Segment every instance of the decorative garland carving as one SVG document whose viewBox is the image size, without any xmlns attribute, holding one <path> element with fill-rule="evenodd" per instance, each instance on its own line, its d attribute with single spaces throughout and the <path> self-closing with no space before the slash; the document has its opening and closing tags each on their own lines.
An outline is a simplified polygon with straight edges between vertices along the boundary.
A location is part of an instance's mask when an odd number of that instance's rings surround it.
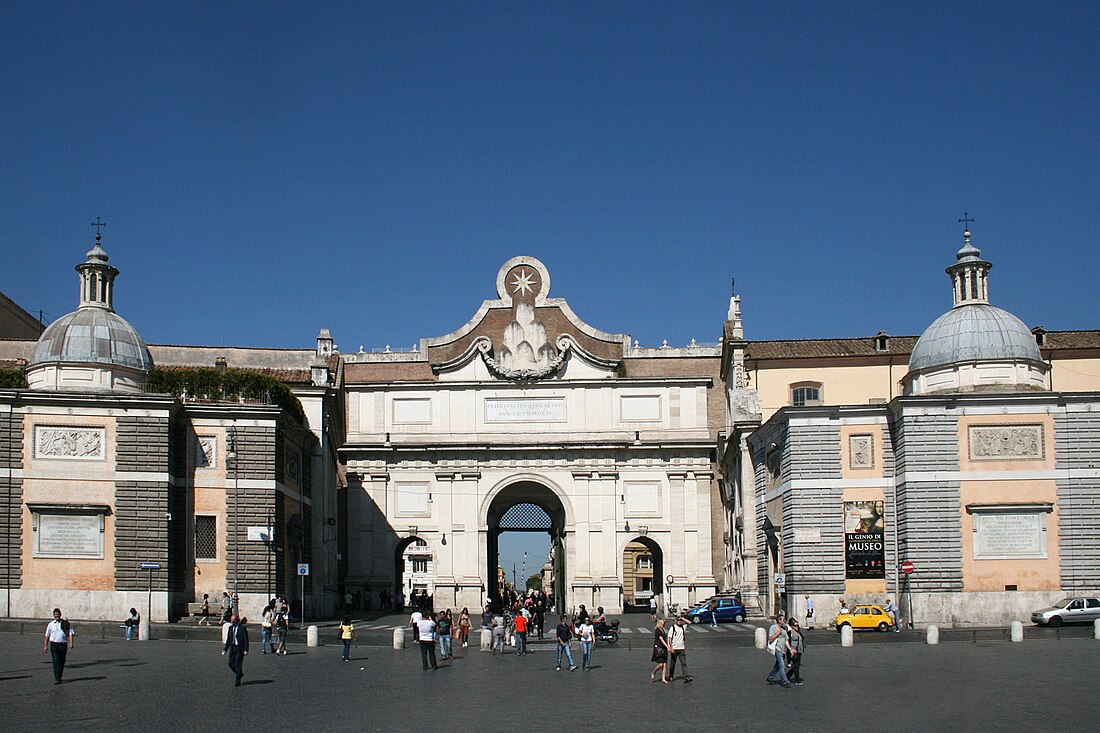
<svg viewBox="0 0 1100 733">
<path fill-rule="evenodd" d="M 493 345 L 489 337 L 480 337 L 474 344 L 491 373 L 500 378 L 515 381 L 532 381 L 545 378 L 557 372 L 565 362 L 573 345 L 572 339 L 566 335 L 560 335 L 556 341 L 558 351 L 557 355 L 544 365 L 538 368 L 513 370 L 507 369 L 496 360 L 493 355 Z"/>
</svg>

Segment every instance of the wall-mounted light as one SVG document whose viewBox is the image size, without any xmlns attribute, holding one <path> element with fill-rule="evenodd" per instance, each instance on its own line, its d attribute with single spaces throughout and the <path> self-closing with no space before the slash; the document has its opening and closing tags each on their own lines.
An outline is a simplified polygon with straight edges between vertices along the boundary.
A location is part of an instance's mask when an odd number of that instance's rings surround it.
<svg viewBox="0 0 1100 733">
<path fill-rule="evenodd" d="M 386 447 L 390 447 L 392 446 L 390 434 L 391 433 L 385 433 L 384 446 Z"/>
<path fill-rule="evenodd" d="M 444 533 L 442 534 L 441 543 L 443 545 L 447 545 L 446 534 Z"/>
<path fill-rule="evenodd" d="M 334 526 L 338 523 L 334 517 L 330 517 L 326 519 L 329 526 Z"/>
</svg>

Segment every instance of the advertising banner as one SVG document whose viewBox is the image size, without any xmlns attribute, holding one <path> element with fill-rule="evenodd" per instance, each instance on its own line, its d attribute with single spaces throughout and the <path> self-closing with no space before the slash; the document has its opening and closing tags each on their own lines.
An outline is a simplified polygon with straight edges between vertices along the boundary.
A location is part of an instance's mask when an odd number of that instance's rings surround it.
<svg viewBox="0 0 1100 733">
<path fill-rule="evenodd" d="M 884 501 L 867 501 L 844 502 L 845 558 L 845 578 L 850 579 L 885 579 L 885 574 Z"/>
</svg>

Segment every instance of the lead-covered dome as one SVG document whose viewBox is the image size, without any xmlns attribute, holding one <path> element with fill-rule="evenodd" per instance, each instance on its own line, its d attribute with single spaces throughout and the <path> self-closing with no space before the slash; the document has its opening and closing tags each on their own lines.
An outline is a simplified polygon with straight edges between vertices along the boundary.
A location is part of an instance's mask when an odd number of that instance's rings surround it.
<svg viewBox="0 0 1100 733">
<path fill-rule="evenodd" d="M 910 372 L 944 365 L 985 360 L 1025 360 L 1043 362 L 1033 334 L 1022 321 L 1011 313 L 987 304 L 974 304 L 955 308 L 941 316 L 928 327 L 918 340 L 912 351 L 909 363 Z"/>
<path fill-rule="evenodd" d="M 78 309 L 56 320 L 41 335 L 26 370 L 28 386 L 34 389 L 141 391 L 154 364 L 146 344 L 134 328 L 113 310 L 114 283 L 119 271 L 108 264 L 108 256 L 100 245 L 100 236 L 97 232 L 95 245 L 87 255 L 87 260 L 76 267 L 80 277 L 80 302 Z"/>
<path fill-rule="evenodd" d="M 71 363 L 91 363 L 121 366 L 146 371 L 153 369 L 153 360 L 143 339 L 129 323 L 115 312 L 100 308 L 81 308 L 58 319 L 47 328 L 40 337 L 28 367 L 50 362 Z"/>
<path fill-rule="evenodd" d="M 1043 360 L 1034 336 L 1023 322 L 1012 314 L 988 304 L 988 273 L 992 265 L 981 258 L 981 252 L 970 243 L 971 234 L 968 228 L 964 233 L 964 245 L 956 254 L 957 262 L 947 269 L 953 283 L 954 307 L 930 325 L 918 340 L 911 354 L 908 372 L 903 380 L 906 394 L 914 395 L 953 392 L 998 391 L 1029 391 L 1046 389 L 1047 366 Z"/>
</svg>

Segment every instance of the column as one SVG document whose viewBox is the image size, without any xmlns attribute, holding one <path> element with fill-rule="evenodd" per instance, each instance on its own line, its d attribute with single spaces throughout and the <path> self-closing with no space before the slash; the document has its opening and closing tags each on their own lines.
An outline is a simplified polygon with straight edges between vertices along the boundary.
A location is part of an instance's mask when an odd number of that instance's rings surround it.
<svg viewBox="0 0 1100 733">
<path fill-rule="evenodd" d="M 761 608 L 758 585 L 758 551 L 757 546 L 755 473 L 753 468 L 747 434 L 742 434 L 739 441 L 740 445 L 738 484 L 736 488 L 738 495 L 738 504 L 735 516 L 735 523 L 741 536 L 740 544 L 743 549 L 740 563 L 742 568 L 741 577 L 736 580 L 746 608 Z"/>
<path fill-rule="evenodd" d="M 711 498 L 716 495 L 712 490 L 714 476 L 713 472 L 695 472 L 693 476 L 695 485 L 696 511 L 697 558 L 695 563 L 696 573 L 695 583 L 698 598 L 705 598 L 717 593 L 717 582 L 714 574 L 712 520 L 712 505 Z"/>
<path fill-rule="evenodd" d="M 666 562 L 667 574 L 674 576 L 674 582 L 666 588 L 666 603 L 678 604 L 683 610 L 688 602 L 688 587 L 685 527 L 684 483 L 687 476 L 686 472 L 668 472 L 670 517 L 669 518 L 669 544 Z"/>
</svg>

